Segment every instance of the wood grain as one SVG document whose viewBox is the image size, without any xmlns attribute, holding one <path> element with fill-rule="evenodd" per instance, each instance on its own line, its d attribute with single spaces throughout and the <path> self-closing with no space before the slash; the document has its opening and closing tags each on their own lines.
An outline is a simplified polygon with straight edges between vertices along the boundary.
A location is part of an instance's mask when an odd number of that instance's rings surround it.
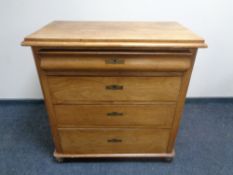
<svg viewBox="0 0 233 175">
<path fill-rule="evenodd" d="M 84 159 L 89 158 L 99 158 L 103 159 L 108 158 L 142 158 L 140 159 L 147 158 L 169 158 L 169 159 L 174 157 L 175 155 L 175 150 L 174 150 L 170 153 L 125 153 L 127 154 L 119 153 L 120 154 L 114 153 L 111 154 L 107 153 L 103 154 L 99 153 L 89 154 L 78 154 L 70 153 L 72 154 L 66 153 L 62 153 L 55 150 L 53 156 L 58 159 L 67 158 L 80 158 Z"/>
<path fill-rule="evenodd" d="M 191 62 L 190 58 L 191 54 L 187 55 L 184 52 L 184 55 L 175 55 L 171 56 L 163 54 L 163 55 L 133 55 L 116 54 L 118 53 L 113 54 L 105 55 L 107 54 L 102 55 L 78 54 L 71 55 L 65 52 L 58 54 L 42 54 L 41 59 L 40 65 L 43 70 L 48 71 L 96 71 L 96 70 L 101 71 L 157 71 L 155 72 L 164 71 L 172 72 L 177 71 L 183 71 L 187 70 L 191 66 Z"/>
<path fill-rule="evenodd" d="M 94 47 L 153 47 L 198 47 L 207 47 L 203 39 L 186 28 L 175 22 L 86 22 L 64 21 L 54 21 L 43 28 L 26 37 L 22 45 L 39 46 L 59 46 Z"/>
<path fill-rule="evenodd" d="M 79 129 L 77 128 L 73 129 L 69 129 L 59 128 L 59 134 L 61 138 L 61 143 L 64 154 L 65 153 L 83 154 L 104 153 L 154 153 L 154 152 L 159 153 L 166 152 L 169 135 L 169 130 L 163 129 L 119 129 L 115 128 L 107 129 L 97 129 L 93 128 L 85 129 Z"/>
<path fill-rule="evenodd" d="M 181 77 L 81 77 L 69 76 L 71 77 L 63 76 L 59 77 L 53 76 L 48 76 L 48 83 L 52 95 L 52 99 L 54 104 L 63 104 L 70 101 L 127 101 L 176 101 L 178 96 L 181 83 Z M 115 90 L 107 89 L 108 86 L 119 86 L 123 88 L 119 90 Z"/>
<path fill-rule="evenodd" d="M 179 95 L 177 103 L 176 112 L 175 110 L 175 115 L 172 128 L 168 146 L 168 152 L 172 152 L 172 151 L 174 148 L 177 136 L 179 130 L 179 126 L 182 118 L 183 108 L 184 110 L 185 99 L 188 88 L 188 87 L 190 80 L 192 72 L 192 71 L 196 57 L 197 51 L 197 49 L 194 49 L 192 50 L 193 54 L 192 63 L 192 67 L 187 71 L 186 72 L 182 78 L 182 84 Z"/>
<path fill-rule="evenodd" d="M 33 47 L 32 50 L 36 66 L 40 82 L 42 90 L 43 95 L 45 100 L 45 104 L 48 114 L 49 122 L 51 130 L 53 140 L 55 144 L 55 149 L 60 152 L 61 152 L 60 137 L 58 136 L 57 127 L 57 120 L 52 103 L 52 100 L 47 81 L 47 77 L 44 71 L 42 71 L 39 65 L 40 58 L 38 52 L 39 49 L 35 47 Z"/>
<path fill-rule="evenodd" d="M 126 127 L 124 126 L 133 127 L 151 127 L 170 128 L 173 120 L 175 109 L 175 104 L 163 104 L 151 105 L 145 104 L 147 105 L 55 105 L 54 107 L 56 114 L 58 122 L 58 127 L 105 127 L 103 128 L 110 127 Z"/>
<path fill-rule="evenodd" d="M 21 45 L 32 46 L 33 53 L 48 113 L 52 135 L 56 150 L 54 154 L 56 158 L 123 157 L 161 157 L 170 158 L 174 156 L 174 149 L 184 106 L 185 99 L 196 55 L 197 49 L 207 47 L 203 39 L 179 24 L 174 22 L 91 22 L 55 21 L 25 38 Z"/>
</svg>

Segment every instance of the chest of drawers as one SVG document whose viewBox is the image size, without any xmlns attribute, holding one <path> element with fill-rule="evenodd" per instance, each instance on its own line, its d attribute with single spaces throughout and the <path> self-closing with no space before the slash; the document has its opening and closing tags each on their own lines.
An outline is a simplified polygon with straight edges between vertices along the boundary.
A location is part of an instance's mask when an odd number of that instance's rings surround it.
<svg viewBox="0 0 233 175">
<path fill-rule="evenodd" d="M 54 155 L 57 159 L 66 158 L 109 157 L 157 157 L 172 158 L 174 154 L 174 147 L 184 104 L 187 89 L 198 48 L 207 47 L 203 39 L 175 22 L 81 22 L 55 21 L 25 38 L 22 44 L 26 46 L 31 46 L 34 56 L 47 108 L 55 149 Z"/>
</svg>

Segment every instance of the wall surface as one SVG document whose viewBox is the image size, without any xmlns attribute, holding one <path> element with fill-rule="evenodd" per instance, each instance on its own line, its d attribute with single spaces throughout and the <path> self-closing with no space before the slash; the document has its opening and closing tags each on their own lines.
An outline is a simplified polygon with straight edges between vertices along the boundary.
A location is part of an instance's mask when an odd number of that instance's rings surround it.
<svg viewBox="0 0 233 175">
<path fill-rule="evenodd" d="M 210 48 L 199 50 L 188 94 L 189 97 L 233 97 L 233 61 L 232 54 L 233 46 L 232 42 L 233 36 L 233 8 L 233 0 L 197 0 L 193 1 L 181 0 L 172 1 L 168 0 L 159 1 L 151 0 L 71 0 L 67 1 L 63 0 L 22 0 L 18 1 L 12 0 L 0 0 L 0 57 L 0 98 L 24 98 L 42 98 L 40 87 L 30 48 L 26 47 L 21 47 L 20 43 L 23 39 L 25 35 L 29 34 L 46 24 L 54 20 L 77 20 L 134 21 L 177 21 L 190 28 L 195 32 L 205 38 Z"/>
</svg>

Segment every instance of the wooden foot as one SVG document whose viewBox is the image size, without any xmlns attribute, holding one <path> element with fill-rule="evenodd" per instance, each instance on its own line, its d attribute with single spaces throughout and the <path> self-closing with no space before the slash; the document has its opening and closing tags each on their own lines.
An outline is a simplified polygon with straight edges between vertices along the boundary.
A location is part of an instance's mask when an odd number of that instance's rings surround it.
<svg viewBox="0 0 233 175">
<path fill-rule="evenodd" d="M 64 162 L 64 158 L 56 157 L 55 158 L 58 163 L 60 163 Z"/>
<path fill-rule="evenodd" d="M 173 161 L 173 157 L 167 157 L 163 159 L 165 160 L 164 161 L 168 163 L 171 163 Z"/>
</svg>

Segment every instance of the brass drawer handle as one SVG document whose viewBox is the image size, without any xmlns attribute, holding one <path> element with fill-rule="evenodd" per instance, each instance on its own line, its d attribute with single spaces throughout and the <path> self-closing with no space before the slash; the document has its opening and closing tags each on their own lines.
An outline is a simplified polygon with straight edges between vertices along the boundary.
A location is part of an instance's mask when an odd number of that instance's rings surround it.
<svg viewBox="0 0 233 175">
<path fill-rule="evenodd" d="M 114 58 L 109 58 L 111 59 L 106 59 L 105 62 L 107 64 L 124 64 L 125 63 L 124 59 Z"/>
<path fill-rule="evenodd" d="M 108 115 L 106 116 L 112 117 L 123 116 L 123 113 L 121 112 L 110 112 L 106 114 Z"/>
<path fill-rule="evenodd" d="M 121 85 L 107 85 L 106 88 L 106 90 L 123 90 L 123 86 Z"/>
<path fill-rule="evenodd" d="M 118 143 L 122 142 L 122 139 L 112 138 L 113 139 L 108 139 L 107 142 L 110 143 Z"/>
</svg>

